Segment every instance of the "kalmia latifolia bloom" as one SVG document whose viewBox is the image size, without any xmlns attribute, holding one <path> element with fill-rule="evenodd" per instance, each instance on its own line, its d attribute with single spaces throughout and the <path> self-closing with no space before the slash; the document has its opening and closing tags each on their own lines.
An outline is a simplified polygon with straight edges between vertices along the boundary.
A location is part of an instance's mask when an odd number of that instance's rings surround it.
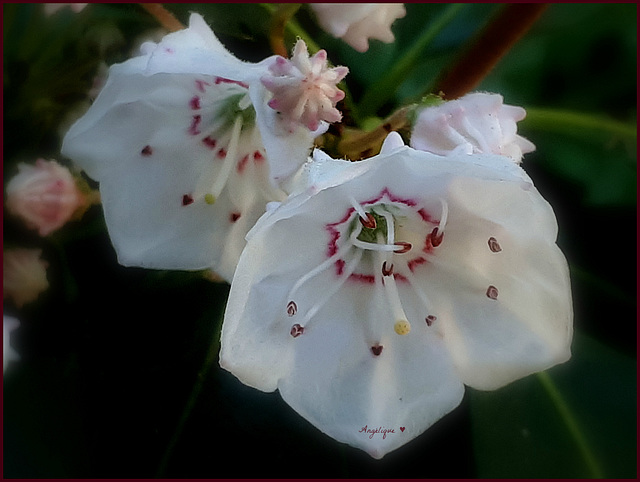
<svg viewBox="0 0 640 482">
<path fill-rule="evenodd" d="M 281 112 L 286 121 L 290 123 L 292 130 L 301 124 L 313 131 L 318 129 L 322 120 L 331 123 L 340 121 L 342 117 L 341 113 L 335 108 L 335 104 L 344 98 L 344 93 L 335 86 L 348 74 L 348 68 L 342 66 L 328 69 L 326 51 L 320 50 L 310 58 L 305 42 L 299 39 L 294 48 L 291 61 L 278 56 L 270 68 L 270 75 L 262 77 L 261 81 L 266 88 L 273 93 L 273 99 L 269 101 L 268 105 L 277 111 Z"/>
<path fill-rule="evenodd" d="M 362 449 L 378 459 L 416 437 L 460 403 L 466 386 L 488 391 L 569 359 L 572 334 L 572 308 L 567 262 L 556 244 L 557 226 L 554 213 L 525 172 L 509 158 L 490 154 L 459 154 L 445 157 L 407 147 L 395 132 L 386 141 L 380 155 L 359 162 L 335 161 L 317 151 L 307 173 L 307 187 L 264 214 L 250 233 L 231 288 L 222 332 L 220 364 L 246 384 L 266 392 L 279 390 L 284 400 L 306 419 L 333 438 Z M 362 433 L 363 427 L 395 429 L 384 437 Z"/>
<path fill-rule="evenodd" d="M 305 162 L 318 132 L 312 132 L 304 125 L 293 126 L 285 111 L 285 118 L 267 104 L 273 97 L 260 81 L 281 58 L 274 55 L 257 64 L 242 62 L 226 50 L 200 16 L 192 13 L 188 28 L 168 35 L 157 44 L 149 42 L 142 46 L 143 55 L 111 67 L 107 82 L 89 111 L 71 127 L 64 140 L 62 151 L 99 182 L 105 216 L 111 237 L 121 264 L 166 269 L 212 269 L 230 281 L 247 232 L 264 211 L 267 203 L 284 199 L 287 195 L 280 186 Z"/>
<path fill-rule="evenodd" d="M 388 43 L 393 42 L 395 38 L 391 30 L 391 26 L 395 20 L 405 16 L 406 12 L 403 3 L 361 3 L 357 4 L 343 3 L 316 3 L 310 5 L 316 16 L 321 27 L 335 37 L 340 38 L 360 53 L 368 50 L 370 37 Z"/>
<path fill-rule="evenodd" d="M 523 154 L 534 151 L 535 147 L 530 141 L 518 135 L 516 122 L 525 118 L 526 112 L 524 108 L 504 104 L 500 94 L 472 93 L 457 99 L 419 110 L 411 134 L 410 145 L 416 149 L 443 155 L 456 155 L 460 153 L 492 153 L 509 157 L 519 164 Z"/>
<path fill-rule="evenodd" d="M 41 236 L 47 236 L 67 223 L 73 216 L 87 204 L 87 199 L 79 189 L 70 171 L 56 162 L 38 159 L 34 165 L 22 163 L 18 164 L 18 174 L 10 180 L 6 188 L 7 198 L 6 206 L 9 212 L 23 219 L 28 226 L 37 230 Z"/>
</svg>

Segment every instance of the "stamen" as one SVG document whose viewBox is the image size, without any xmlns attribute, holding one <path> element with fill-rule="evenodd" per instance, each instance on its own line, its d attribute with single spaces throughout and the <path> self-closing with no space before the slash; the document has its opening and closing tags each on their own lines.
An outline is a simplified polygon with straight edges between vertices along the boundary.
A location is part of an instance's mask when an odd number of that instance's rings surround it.
<svg viewBox="0 0 640 482">
<path fill-rule="evenodd" d="M 380 345 L 377 344 L 371 347 L 371 349 L 372 353 L 376 356 L 378 356 L 381 354 L 383 347 L 384 346 Z"/>
<path fill-rule="evenodd" d="M 227 182 L 235 164 L 238 151 L 239 139 L 242 126 L 242 116 L 238 115 L 235 120 L 233 127 L 231 131 L 231 135 L 225 158 L 219 173 L 214 182 L 208 195 L 211 202 L 207 201 L 208 205 L 215 203 Z"/>
<path fill-rule="evenodd" d="M 393 274 L 393 270 L 394 266 L 392 263 L 389 265 L 387 265 L 387 261 L 384 261 L 382 267 L 382 272 L 383 276 L 389 276 Z"/>
<path fill-rule="evenodd" d="M 440 198 L 441 203 L 442 207 L 442 215 L 441 215 L 438 227 L 438 232 L 441 233 L 440 236 L 444 236 L 445 227 L 447 222 L 448 216 L 448 205 L 446 201 L 444 199 Z"/>
<path fill-rule="evenodd" d="M 402 254 L 406 253 L 412 249 L 412 244 L 407 242 L 396 242 L 394 246 L 397 248 L 394 251 L 398 254 Z"/>
<path fill-rule="evenodd" d="M 495 253 L 502 251 L 502 249 L 496 238 L 492 237 L 490 237 L 488 241 L 488 245 L 491 251 Z"/>
<path fill-rule="evenodd" d="M 371 213 L 367 212 L 366 214 L 365 212 L 366 218 L 359 217 L 359 219 L 363 227 L 370 229 L 374 229 L 378 226 L 374 217 Z"/>
<path fill-rule="evenodd" d="M 294 324 L 292 327 L 290 332 L 291 336 L 295 338 L 299 336 L 304 333 L 304 327 L 299 324 Z"/>
<path fill-rule="evenodd" d="M 442 242 L 444 237 L 444 233 L 439 233 L 439 229 L 438 227 L 434 227 L 432 231 L 429 236 L 430 236 L 431 245 L 434 247 L 438 247 Z"/>
<path fill-rule="evenodd" d="M 306 325 L 315 315 L 334 295 L 342 286 L 347 279 L 351 276 L 360 262 L 363 252 L 361 251 L 356 251 L 354 257 L 346 267 L 339 279 L 335 282 L 320 300 L 310 308 L 303 318 L 302 325 Z"/>
<path fill-rule="evenodd" d="M 354 246 L 358 247 L 365 250 L 379 251 L 390 252 L 399 252 L 397 253 L 405 252 L 411 249 L 411 244 L 406 251 L 398 251 L 404 248 L 398 243 L 392 245 L 386 244 L 373 243 L 360 240 L 356 238 L 352 240 Z"/>
<path fill-rule="evenodd" d="M 371 229 L 375 229 L 376 225 L 375 219 L 371 213 L 367 213 L 359 203 L 352 197 L 350 197 L 350 202 L 358 214 L 360 218 L 360 220 L 364 227 Z"/>
<path fill-rule="evenodd" d="M 435 322 L 437 319 L 438 318 L 434 315 L 428 315 L 425 319 L 427 326 L 432 326 L 433 322 Z"/>
<path fill-rule="evenodd" d="M 294 301 L 290 301 L 287 306 L 287 312 L 288 316 L 292 317 L 293 316 L 297 313 L 297 305 Z"/>
<path fill-rule="evenodd" d="M 486 296 L 491 299 L 496 300 L 498 297 L 498 291 L 496 287 L 492 285 L 490 285 L 487 290 L 486 292 Z"/>
</svg>

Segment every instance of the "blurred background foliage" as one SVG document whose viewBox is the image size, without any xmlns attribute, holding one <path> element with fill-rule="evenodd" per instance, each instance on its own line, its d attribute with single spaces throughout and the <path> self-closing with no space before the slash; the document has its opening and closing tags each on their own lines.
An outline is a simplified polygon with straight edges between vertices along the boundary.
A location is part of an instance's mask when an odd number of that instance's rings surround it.
<svg viewBox="0 0 640 482">
<path fill-rule="evenodd" d="M 461 405 L 419 438 L 378 461 L 326 437 L 293 412 L 276 393 L 265 394 L 246 387 L 217 366 L 218 337 L 228 286 L 210 281 L 200 273 L 153 271 L 118 266 L 99 207 L 44 239 L 4 212 L 4 246 L 39 247 L 48 263 L 49 289 L 35 302 L 18 309 L 5 299 L 4 312 L 22 320 L 12 342 L 22 357 L 3 381 L 4 477 L 608 477 L 636 477 L 636 224 L 637 6 L 629 4 L 552 4 L 524 37 L 505 56 L 476 89 L 503 94 L 506 103 L 526 107 L 529 115 L 518 127 L 538 147 L 522 164 L 558 215 L 559 242 L 571 267 L 576 329 L 572 361 L 494 392 L 468 391 Z M 65 7 L 48 17 L 40 4 L 3 4 L 4 184 L 15 174 L 17 162 L 33 163 L 38 156 L 70 164 L 58 154 L 63 133 L 91 102 L 88 93 L 101 66 L 128 59 L 142 40 L 162 35 L 156 20 L 136 4 L 92 4 L 77 14 Z M 377 109 L 360 102 L 404 57 L 451 5 L 443 4 L 406 4 L 407 15 L 394 24 L 396 43 L 373 42 L 364 55 L 319 29 L 309 8 L 303 5 L 285 31 L 289 49 L 300 33 L 328 52 L 331 62 L 349 66 L 346 124 L 366 126 L 430 92 L 435 80 L 501 7 L 493 4 L 463 4 L 411 61 L 400 83 L 376 96 Z M 167 4 L 184 24 L 191 10 L 202 14 L 229 49 L 245 60 L 257 61 L 271 54 L 269 47 L 269 17 L 276 7 L 262 4 Z"/>
</svg>

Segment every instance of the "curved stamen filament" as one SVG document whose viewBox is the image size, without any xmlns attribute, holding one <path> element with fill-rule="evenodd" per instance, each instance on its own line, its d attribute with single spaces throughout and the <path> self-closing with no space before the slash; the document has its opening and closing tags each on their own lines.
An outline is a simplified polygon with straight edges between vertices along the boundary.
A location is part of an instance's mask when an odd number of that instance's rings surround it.
<svg viewBox="0 0 640 482">
<path fill-rule="evenodd" d="M 310 308 L 304 316 L 303 320 L 300 323 L 304 328 L 313 317 L 334 295 L 342 286 L 355 270 L 360 262 L 362 255 L 362 251 L 357 251 L 354 256 L 354 257 L 347 265 L 337 282 L 333 283 L 330 288 L 321 299 Z"/>
<path fill-rule="evenodd" d="M 337 250 L 335 254 L 328 258 L 315 268 L 307 273 L 298 280 L 290 290 L 287 296 L 287 300 L 291 301 L 298 289 L 309 280 L 331 267 L 347 253 L 353 246 L 347 243 L 346 243 L 342 247 Z"/>
<path fill-rule="evenodd" d="M 227 182 L 230 175 L 237 162 L 239 139 L 242 127 L 242 115 L 238 115 L 235 120 L 233 125 L 226 155 L 222 166 L 209 192 L 205 197 L 206 202 L 209 204 L 213 204 L 219 196 Z"/>
<path fill-rule="evenodd" d="M 359 216 L 361 221 L 365 227 L 372 229 L 376 227 L 375 219 L 371 214 L 366 212 L 360 204 L 352 197 L 349 198 L 350 202 L 356 211 Z M 373 220 L 373 223 L 370 221 Z"/>
<path fill-rule="evenodd" d="M 445 226 L 447 222 L 448 214 L 448 203 L 442 198 L 440 198 L 441 203 L 442 207 L 442 215 L 441 215 L 438 227 L 439 234 L 442 235 L 444 234 Z"/>
</svg>

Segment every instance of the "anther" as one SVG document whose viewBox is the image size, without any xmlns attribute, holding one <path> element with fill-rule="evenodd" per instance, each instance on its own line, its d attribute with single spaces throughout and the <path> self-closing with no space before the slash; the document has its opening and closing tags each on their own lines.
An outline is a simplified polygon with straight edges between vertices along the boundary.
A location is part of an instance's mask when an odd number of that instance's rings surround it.
<svg viewBox="0 0 640 482">
<path fill-rule="evenodd" d="M 430 234 L 431 245 L 434 247 L 438 247 L 442 242 L 444 237 L 444 232 L 440 233 L 438 227 L 434 227 L 431 233 Z"/>
<path fill-rule="evenodd" d="M 194 201 L 193 197 L 189 194 L 185 194 L 182 198 L 182 205 L 185 206 L 192 204 Z"/>
<path fill-rule="evenodd" d="M 502 251 L 502 249 L 496 238 L 492 237 L 490 237 L 488 241 L 488 245 L 491 251 L 495 253 Z"/>
<path fill-rule="evenodd" d="M 370 229 L 375 229 L 377 225 L 375 218 L 370 212 L 366 212 L 365 215 L 366 215 L 366 219 L 361 216 L 359 219 L 363 227 Z"/>
<path fill-rule="evenodd" d="M 297 305 L 294 301 L 290 301 L 287 305 L 287 312 L 288 316 L 292 317 L 293 316 L 297 313 Z"/>
<path fill-rule="evenodd" d="M 410 332 L 411 328 L 411 327 L 410 323 L 406 320 L 398 320 L 394 325 L 394 331 L 399 335 L 406 335 Z"/>
<path fill-rule="evenodd" d="M 375 345 L 371 347 L 371 349 L 372 353 L 376 356 L 378 356 L 381 354 L 383 347 L 382 345 Z"/>
<path fill-rule="evenodd" d="M 491 285 L 490 285 L 487 290 L 486 292 L 486 296 L 491 299 L 496 300 L 498 297 L 498 290 L 495 286 Z"/>
<path fill-rule="evenodd" d="M 434 315 L 428 315 L 425 319 L 427 326 L 431 326 L 437 319 L 438 318 Z"/>
<path fill-rule="evenodd" d="M 397 242 L 393 244 L 399 248 L 400 249 L 396 249 L 393 251 L 397 254 L 402 254 L 406 253 L 412 249 L 412 244 L 407 242 Z"/>
<path fill-rule="evenodd" d="M 146 145 L 141 151 L 141 155 L 145 156 L 149 156 L 152 155 L 153 151 L 151 147 L 152 146 Z"/>
<path fill-rule="evenodd" d="M 290 332 L 291 336 L 295 338 L 301 335 L 304 331 L 304 327 L 298 324 L 294 324 L 292 327 Z"/>
<path fill-rule="evenodd" d="M 383 276 L 389 276 L 393 274 L 394 265 L 391 263 L 388 265 L 386 261 L 384 261 L 382 267 L 382 272 Z"/>
</svg>

